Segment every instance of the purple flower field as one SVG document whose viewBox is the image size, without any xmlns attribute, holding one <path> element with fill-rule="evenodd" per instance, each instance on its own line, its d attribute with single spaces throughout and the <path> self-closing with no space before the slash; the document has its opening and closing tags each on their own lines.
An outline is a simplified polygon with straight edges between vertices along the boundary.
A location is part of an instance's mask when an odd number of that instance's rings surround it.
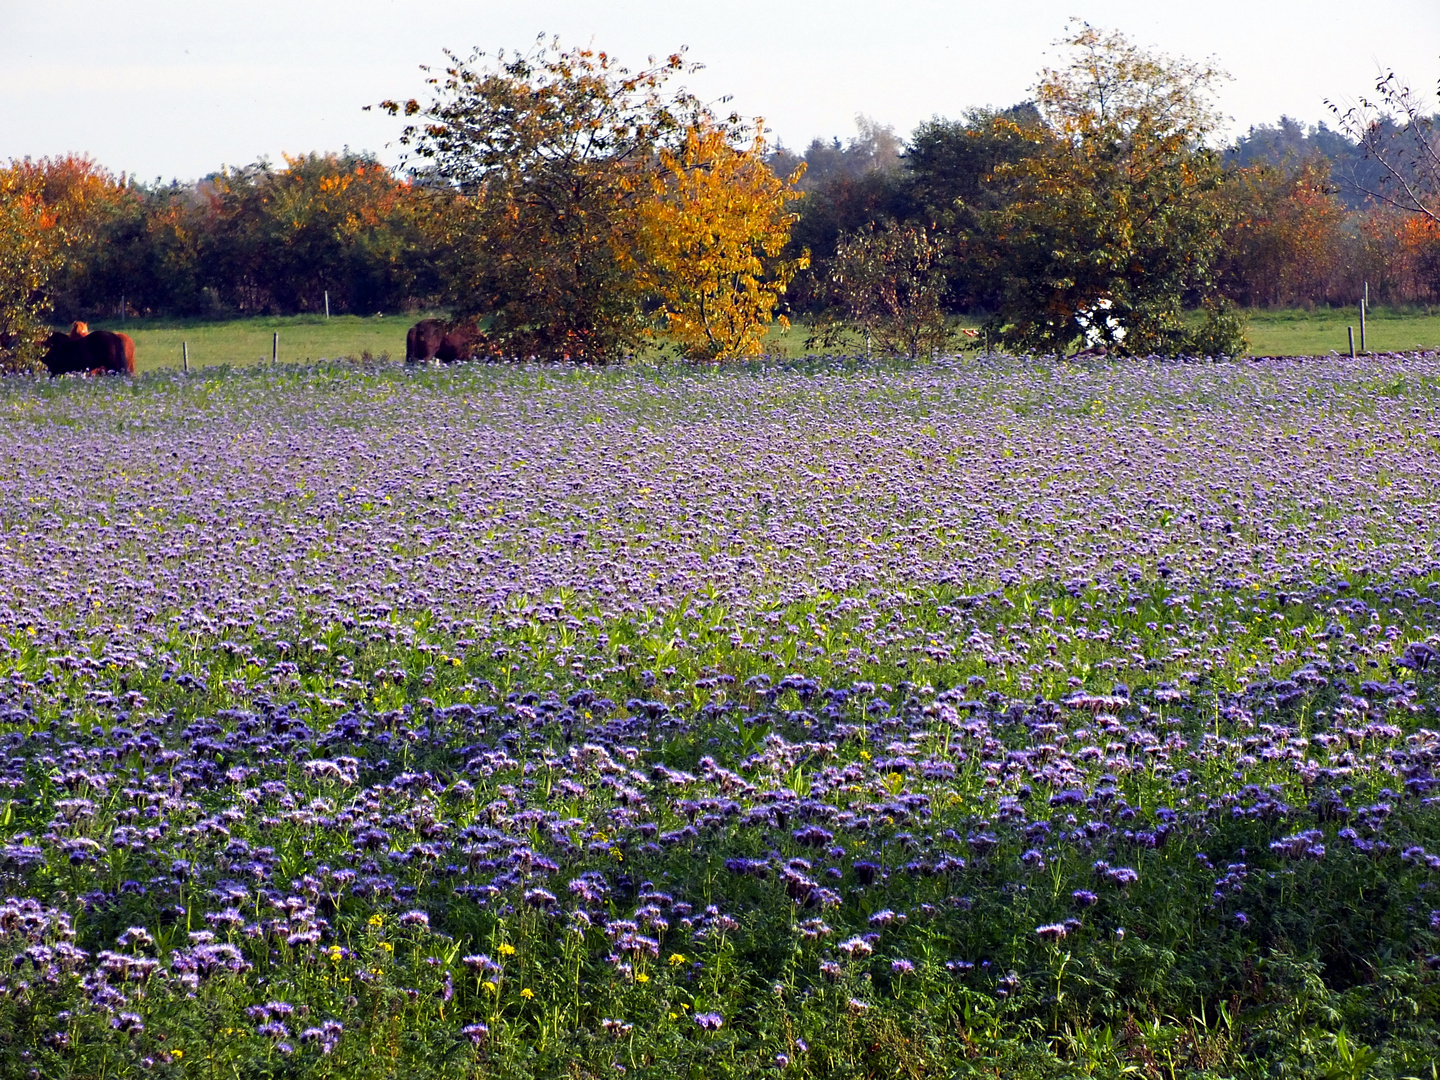
<svg viewBox="0 0 1440 1080">
<path fill-rule="evenodd" d="M 0 385 L 0 1031 L 0 1074 L 234 1076 L 931 1075 L 965 1063 L 1018 1076 L 1151 1074 L 1168 1053 L 1178 1075 L 1312 1075 L 1357 1059 L 1380 1075 L 1414 1075 L 1440 1051 L 1440 777 L 1440 357 L 1425 355 L 1257 363 L 1072 365 L 993 358 L 883 367 L 835 361 L 720 371 L 339 367 Z"/>
</svg>

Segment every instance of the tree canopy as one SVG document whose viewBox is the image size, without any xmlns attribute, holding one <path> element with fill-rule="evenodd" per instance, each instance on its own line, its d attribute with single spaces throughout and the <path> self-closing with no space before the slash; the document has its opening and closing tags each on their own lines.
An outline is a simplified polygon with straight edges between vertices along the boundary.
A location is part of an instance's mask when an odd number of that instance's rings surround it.
<svg viewBox="0 0 1440 1080">
<path fill-rule="evenodd" d="M 386 101 L 381 108 L 416 119 L 400 136 L 436 190 L 439 250 L 443 252 L 447 296 L 458 315 L 484 318 L 494 346 L 505 354 L 604 361 L 639 343 L 648 328 L 646 300 L 656 299 L 690 351 L 719 356 L 751 350 L 792 270 L 777 265 L 767 280 L 765 259 L 779 256 L 779 231 L 788 231 L 786 184 L 770 176 L 758 143 L 741 150 L 748 128 L 737 115 L 719 116 L 688 91 L 671 89 L 671 79 L 696 69 L 679 53 L 634 72 L 593 48 L 564 50 L 553 40 L 523 54 L 473 55 L 428 80 L 434 91 L 432 103 Z"/>
<path fill-rule="evenodd" d="M 1223 222 L 1222 203 L 1215 196 L 1224 176 L 1220 158 L 1204 144 L 1217 125 L 1212 88 L 1224 76 L 1215 66 L 1150 54 L 1117 33 L 1074 22 L 1066 39 L 1071 61 L 1063 68 L 1045 70 L 1033 91 L 1044 128 L 1027 128 L 1006 117 L 995 120 L 1000 129 L 1031 140 L 1036 152 L 996 166 L 995 175 L 1013 184 L 1013 194 L 1001 208 L 983 215 L 983 238 L 976 251 L 1003 289 L 994 327 L 1000 339 L 1017 348 L 1063 353 L 1077 340 L 1129 353 L 1243 350 L 1243 338 L 1217 315 L 1200 332 L 1189 328 L 1184 318 L 1185 302 L 1217 305 L 1215 274 Z"/>
</svg>

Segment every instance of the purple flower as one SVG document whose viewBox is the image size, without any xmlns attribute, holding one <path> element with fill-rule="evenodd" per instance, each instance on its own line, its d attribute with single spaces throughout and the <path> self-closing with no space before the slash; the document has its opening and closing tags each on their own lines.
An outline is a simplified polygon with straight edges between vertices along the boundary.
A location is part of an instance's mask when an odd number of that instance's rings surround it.
<svg viewBox="0 0 1440 1080">
<path fill-rule="evenodd" d="M 330 1020 L 317 1027 L 309 1028 L 302 1032 L 300 1038 L 301 1042 L 313 1042 L 318 1045 L 324 1055 L 330 1054 L 338 1043 L 343 1031 L 343 1024 L 337 1021 Z"/>
<path fill-rule="evenodd" d="M 837 946 L 840 952 L 849 957 L 864 957 L 873 954 L 873 946 L 862 938 L 857 936 L 846 940 Z"/>
<path fill-rule="evenodd" d="M 1131 868 L 1123 867 L 1116 867 L 1106 869 L 1105 875 L 1110 881 L 1123 888 L 1135 883 L 1138 879 L 1138 872 Z"/>
<path fill-rule="evenodd" d="M 110 1023 L 112 1028 L 123 1034 L 134 1036 L 144 1032 L 145 1026 L 141 1017 L 137 1014 L 129 1012 L 122 1012 L 111 1019 Z"/>
<path fill-rule="evenodd" d="M 713 1012 L 707 1012 L 694 1014 L 693 1020 L 702 1030 L 711 1031 L 719 1030 L 723 1024 L 723 1019 L 719 1013 Z"/>
</svg>

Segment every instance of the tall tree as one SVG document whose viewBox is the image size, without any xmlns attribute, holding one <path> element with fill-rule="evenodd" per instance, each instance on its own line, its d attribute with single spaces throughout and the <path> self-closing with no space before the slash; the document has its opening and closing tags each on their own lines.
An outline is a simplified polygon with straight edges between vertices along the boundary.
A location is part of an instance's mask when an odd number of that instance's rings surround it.
<svg viewBox="0 0 1440 1080">
<path fill-rule="evenodd" d="M 995 174 L 1014 183 L 1014 198 L 985 219 L 987 242 L 982 255 L 1004 286 L 994 328 L 1009 346 L 1032 350 L 1065 351 L 1079 338 L 1128 353 L 1233 352 L 1245 347 L 1238 325 L 1218 307 L 1214 268 L 1220 249 L 1222 205 L 1214 194 L 1224 178 L 1218 157 L 1204 145 L 1219 121 L 1213 105 L 1213 87 L 1224 75 L 1213 66 L 1147 53 L 1118 33 L 1075 22 L 1064 42 L 1072 58 L 1064 69 L 1045 69 L 1033 93 L 1047 130 L 1045 136 L 1001 118 L 997 123 L 1036 142 L 1038 153 L 998 167 Z M 1215 305 L 1204 329 L 1188 328 L 1183 311 L 1186 301 Z"/>
<path fill-rule="evenodd" d="M 1326 101 L 1338 119 L 1342 130 L 1362 148 L 1366 159 L 1379 164 L 1380 174 L 1377 183 L 1355 176 L 1351 178 L 1357 188 L 1384 205 L 1440 223 L 1440 134 L 1435 126 L 1440 114 L 1430 114 L 1422 96 L 1391 71 L 1377 79 L 1374 97 L 1362 97 L 1349 107 Z"/>
<path fill-rule="evenodd" d="M 525 54 L 500 53 L 489 63 L 480 51 L 463 61 L 452 54 L 443 74 L 430 77 L 433 101 L 382 102 L 381 109 L 419 119 L 405 128 L 400 141 L 411 149 L 423 175 L 437 188 L 436 225 L 448 293 L 457 315 L 485 317 L 490 339 L 506 355 L 607 361 L 639 341 L 645 326 L 637 277 L 626 271 L 626 252 L 637 246 L 641 204 L 653 196 L 649 179 L 659 167 L 661 150 L 680 147 L 689 129 L 712 122 L 733 131 L 741 126 L 737 117 L 717 121 L 693 95 L 666 87 L 672 77 L 695 69 L 678 54 L 633 73 L 604 52 L 541 43 Z"/>
<path fill-rule="evenodd" d="M 41 180 L 18 163 L 0 169 L 0 373 L 29 370 L 38 358 L 39 341 L 45 330 L 44 320 L 51 307 L 47 286 L 60 267 L 64 239 L 53 210 L 44 203 Z"/>
<path fill-rule="evenodd" d="M 1026 102 L 1004 110 L 971 109 L 959 121 L 936 117 L 921 124 L 913 133 L 904 160 L 907 167 L 907 189 L 913 217 L 928 223 L 935 242 L 940 246 L 947 283 L 945 303 L 950 310 L 995 310 L 1000 304 L 1004 283 L 983 258 L 986 221 L 1015 197 L 1015 168 L 1024 160 L 1038 155 L 1051 136 L 1033 102 Z"/>
<path fill-rule="evenodd" d="M 690 128 L 679 150 L 661 149 L 659 171 L 651 175 L 652 198 L 642 206 L 640 236 L 632 253 L 637 284 L 659 302 L 664 327 L 691 358 L 721 360 L 758 354 L 780 298 L 798 270 L 809 264 L 807 252 L 794 259 L 781 259 L 795 218 L 788 205 L 800 196 L 794 187 L 804 170 L 803 164 L 784 179 L 775 175 L 767 164 L 764 140 L 758 136 L 748 148 L 735 147 L 730 132 L 712 124 Z"/>
</svg>

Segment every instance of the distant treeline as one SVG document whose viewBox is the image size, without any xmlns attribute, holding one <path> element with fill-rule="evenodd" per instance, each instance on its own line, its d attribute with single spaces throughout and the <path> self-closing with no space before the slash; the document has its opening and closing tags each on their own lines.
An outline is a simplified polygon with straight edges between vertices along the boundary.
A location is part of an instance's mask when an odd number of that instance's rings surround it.
<svg viewBox="0 0 1440 1080">
<path fill-rule="evenodd" d="M 1257 308 L 1352 304 L 1368 282 L 1371 302 L 1404 304 L 1440 302 L 1440 233 L 1424 219 L 1377 204 L 1366 192 L 1385 188 L 1385 169 L 1352 141 L 1323 123 L 1308 127 L 1284 115 L 1277 124 L 1255 126 L 1222 152 L 1227 181 L 1215 192 L 1224 209 L 1223 245 L 1216 268 L 1221 294 L 1238 304 Z M 922 223 L 957 240 L 963 251 L 947 268 L 948 308 L 967 312 L 996 310 L 1001 285 L 986 262 L 962 257 L 984 227 L 981 215 L 1003 207 L 1008 191 L 994 180 L 997 166 L 1013 167 L 1042 144 L 1023 140 L 996 119 L 1010 119 L 1029 131 L 1042 131 L 1039 112 L 1029 103 L 1002 110 L 975 109 L 958 120 L 936 119 L 920 124 L 908 141 L 864 116 L 857 118 L 858 134 L 847 141 L 815 139 L 802 153 L 779 148 L 770 160 L 779 174 L 805 164 L 800 186 L 805 192 L 792 244 L 812 251 L 812 268 L 792 286 L 791 306 L 803 311 L 821 306 L 827 269 L 842 235 L 889 221 Z"/>
<path fill-rule="evenodd" d="M 1237 307 L 1301 305 L 1440 302 L 1440 148 L 1422 101 L 1389 75 L 1376 84 L 1379 104 L 1337 115 L 1338 131 L 1283 118 L 1217 150 L 1216 67 L 1139 49 L 1121 33 L 1071 21 L 1068 65 L 1043 70 L 1030 102 L 924 122 L 905 139 L 863 116 L 849 142 L 815 140 L 800 154 L 772 145 L 740 115 L 722 116 L 673 81 L 697 69 L 679 53 L 632 72 L 602 51 L 539 41 L 531 52 L 457 57 L 428 85 L 432 100 L 386 100 L 408 160 L 396 171 L 363 154 L 314 154 L 219 171 L 195 183 L 141 184 L 82 157 L 12 161 L 0 173 L 0 361 L 17 370 L 34 361 L 46 322 L 129 314 L 187 316 L 393 311 L 441 306 L 472 326 L 478 356 L 609 361 L 649 348 L 676 349 L 694 360 L 723 360 L 762 352 L 769 325 L 799 315 L 820 349 L 863 338 L 865 348 L 914 356 L 945 350 L 978 333 L 989 346 L 1044 354 L 1082 348 L 1142 355 L 1236 355 L 1247 348 Z"/>
<path fill-rule="evenodd" d="M 422 210 L 416 189 L 369 156 L 349 153 L 287 157 L 281 168 L 266 162 L 218 171 L 195 183 L 146 184 L 113 173 L 85 158 L 44 159 L 12 166 L 37 174 L 46 204 L 56 208 L 57 225 L 72 234 L 64 259 L 48 285 L 55 319 L 115 317 L 123 305 L 130 315 L 211 316 L 322 311 L 327 292 L 331 311 L 367 314 L 425 302 L 439 289 L 418 217 Z"/>
<path fill-rule="evenodd" d="M 445 295 L 433 243 L 419 219 L 427 210 L 423 192 L 367 155 L 350 153 L 301 156 L 218 171 L 195 183 L 145 184 L 76 157 L 28 163 L 44 180 L 48 200 L 88 219 L 51 287 L 55 319 L 114 317 L 123 303 L 130 315 L 209 316 L 319 312 L 327 294 L 332 312 L 366 313 L 432 306 Z M 1277 124 L 1254 127 L 1225 151 L 1231 213 L 1219 268 L 1223 294 L 1245 306 L 1349 305 L 1368 281 L 1372 302 L 1440 302 L 1440 241 L 1413 216 L 1385 209 L 1360 193 L 1381 183 L 1380 168 L 1339 132 L 1282 117 Z M 790 246 L 811 251 L 811 268 L 796 277 L 787 300 L 793 314 L 814 315 L 826 306 L 828 272 L 841 236 L 887 222 L 920 222 L 940 236 L 973 234 L 977 212 L 996 209 L 1006 191 L 992 180 L 997 164 L 1017 161 L 1037 146 L 992 123 L 999 116 L 1038 126 L 1033 105 L 973 111 L 958 120 L 935 119 L 919 126 L 907 141 L 863 116 L 849 142 L 815 139 L 801 154 L 778 147 L 768 161 L 782 177 L 805 165 Z M 946 307 L 954 311 L 992 311 L 1000 301 L 986 265 L 959 258 L 948 261 Z"/>
</svg>

